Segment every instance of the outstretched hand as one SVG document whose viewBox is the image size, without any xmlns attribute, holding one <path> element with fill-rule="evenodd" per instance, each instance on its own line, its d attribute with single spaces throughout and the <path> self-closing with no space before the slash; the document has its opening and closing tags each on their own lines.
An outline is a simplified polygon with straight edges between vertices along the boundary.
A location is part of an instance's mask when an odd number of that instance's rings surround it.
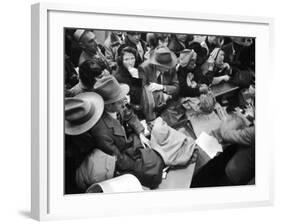
<svg viewBox="0 0 281 224">
<path fill-rule="evenodd" d="M 144 148 L 150 148 L 151 150 L 150 140 L 145 137 L 144 133 L 140 133 L 140 135 L 139 135 L 141 143 Z"/>
</svg>

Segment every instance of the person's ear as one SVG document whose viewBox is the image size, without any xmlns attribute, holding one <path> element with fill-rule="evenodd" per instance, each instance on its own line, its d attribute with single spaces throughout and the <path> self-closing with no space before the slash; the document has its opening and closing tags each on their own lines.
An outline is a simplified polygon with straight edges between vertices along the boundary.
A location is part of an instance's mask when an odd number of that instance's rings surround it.
<svg viewBox="0 0 281 224">
<path fill-rule="evenodd" d="M 80 41 L 79 40 L 78 45 L 81 49 L 85 49 L 85 47 L 82 41 Z"/>
</svg>

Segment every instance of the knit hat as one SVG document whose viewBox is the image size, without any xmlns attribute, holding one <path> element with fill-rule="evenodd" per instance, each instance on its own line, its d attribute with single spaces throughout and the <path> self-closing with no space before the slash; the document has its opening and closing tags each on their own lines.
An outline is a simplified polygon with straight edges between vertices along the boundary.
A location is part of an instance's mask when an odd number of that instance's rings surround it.
<svg viewBox="0 0 281 224">
<path fill-rule="evenodd" d="M 73 36 L 76 41 L 79 42 L 82 36 L 85 32 L 87 30 L 82 29 L 78 29 L 74 32 Z"/>
</svg>

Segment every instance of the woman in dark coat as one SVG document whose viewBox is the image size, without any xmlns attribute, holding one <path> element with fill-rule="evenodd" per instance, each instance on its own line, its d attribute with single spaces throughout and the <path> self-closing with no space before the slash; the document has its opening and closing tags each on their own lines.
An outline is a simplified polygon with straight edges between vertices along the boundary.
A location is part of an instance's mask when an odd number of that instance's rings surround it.
<svg viewBox="0 0 281 224">
<path fill-rule="evenodd" d="M 203 74 L 200 67 L 196 66 L 197 55 L 195 51 L 189 49 L 185 49 L 185 50 L 181 52 L 179 59 L 179 65 L 177 69 L 178 78 L 180 87 L 180 96 L 185 97 L 196 97 L 200 96 L 201 93 L 207 93 L 208 91 L 208 86 L 212 83 L 213 77 L 213 73 L 212 69 L 209 69 L 206 74 L 203 75 Z"/>
<path fill-rule="evenodd" d="M 231 68 L 229 64 L 225 62 L 224 61 L 224 51 L 220 48 L 215 48 L 211 53 L 209 59 L 209 60 L 212 59 L 214 64 L 214 78 L 212 84 L 214 84 L 214 85 L 224 81 L 226 82 L 229 81 L 231 72 Z"/>
<path fill-rule="evenodd" d="M 135 49 L 131 47 L 127 47 L 123 48 L 117 61 L 118 65 L 118 67 L 115 76 L 119 83 L 124 83 L 128 85 L 129 85 L 130 89 L 129 94 L 131 101 L 132 106 L 136 105 L 140 104 L 141 97 L 141 93 L 142 81 L 139 77 L 135 62 L 136 62 L 136 53 L 137 53 Z"/>
</svg>

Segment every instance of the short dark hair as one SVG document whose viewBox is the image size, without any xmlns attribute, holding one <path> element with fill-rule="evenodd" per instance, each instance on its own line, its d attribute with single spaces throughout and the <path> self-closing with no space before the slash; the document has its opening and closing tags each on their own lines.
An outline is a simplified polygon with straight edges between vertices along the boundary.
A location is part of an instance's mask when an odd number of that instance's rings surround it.
<svg viewBox="0 0 281 224">
<path fill-rule="evenodd" d="M 84 85 L 91 88 L 93 87 L 96 81 L 95 78 L 101 75 L 103 71 L 106 67 L 105 63 L 99 58 L 94 58 L 96 59 L 87 60 L 82 63 L 79 67 L 79 78 Z"/>
</svg>

